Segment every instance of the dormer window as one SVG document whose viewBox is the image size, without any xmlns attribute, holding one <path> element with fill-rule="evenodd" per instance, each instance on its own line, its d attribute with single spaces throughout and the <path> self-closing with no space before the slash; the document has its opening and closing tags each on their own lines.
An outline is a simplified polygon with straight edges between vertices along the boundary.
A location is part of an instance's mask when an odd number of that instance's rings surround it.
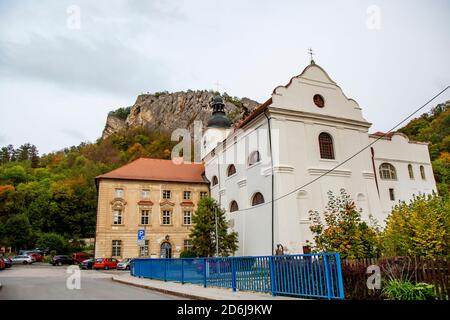
<svg viewBox="0 0 450 320">
<path fill-rule="evenodd" d="M 115 198 L 123 198 L 124 196 L 124 190 L 120 188 L 116 188 L 115 191 Z"/>
<path fill-rule="evenodd" d="M 144 199 L 149 199 L 150 197 L 150 190 L 147 189 L 143 189 L 141 192 L 141 198 Z"/>
</svg>

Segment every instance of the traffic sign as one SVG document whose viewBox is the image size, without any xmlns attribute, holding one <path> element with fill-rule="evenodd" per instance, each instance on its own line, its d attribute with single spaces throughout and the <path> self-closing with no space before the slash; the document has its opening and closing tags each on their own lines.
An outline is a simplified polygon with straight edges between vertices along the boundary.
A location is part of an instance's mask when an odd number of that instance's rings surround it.
<svg viewBox="0 0 450 320">
<path fill-rule="evenodd" d="M 144 246 L 145 244 L 145 229 L 139 229 L 137 234 L 137 238 L 138 246 Z"/>
</svg>

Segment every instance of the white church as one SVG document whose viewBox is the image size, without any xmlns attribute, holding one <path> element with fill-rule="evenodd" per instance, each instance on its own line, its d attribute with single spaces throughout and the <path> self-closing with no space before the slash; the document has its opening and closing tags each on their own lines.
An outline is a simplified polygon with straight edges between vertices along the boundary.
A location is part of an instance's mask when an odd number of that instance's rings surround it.
<svg viewBox="0 0 450 320">
<path fill-rule="evenodd" d="M 226 115 L 222 99 L 218 96 L 212 101 L 213 112 L 203 137 L 202 150 L 206 178 L 211 182 L 211 195 L 227 213 L 231 228 L 239 234 L 238 256 L 270 255 L 274 253 L 277 245 L 282 245 L 286 254 L 303 253 L 308 240 L 312 241 L 309 216 L 310 210 L 323 212 L 328 202 L 328 190 L 338 194 L 343 187 L 362 211 L 363 218 L 368 219 L 369 213 L 382 224 L 397 201 L 408 201 L 415 195 L 437 192 L 427 144 L 411 141 L 402 133 L 384 134 L 380 132 L 369 134 L 371 123 L 364 118 L 359 104 L 345 95 L 339 87 L 320 66 L 311 61 L 301 74 L 292 78 L 287 85 L 276 87 L 268 100 L 240 122 L 237 126 L 232 127 Z"/>
</svg>

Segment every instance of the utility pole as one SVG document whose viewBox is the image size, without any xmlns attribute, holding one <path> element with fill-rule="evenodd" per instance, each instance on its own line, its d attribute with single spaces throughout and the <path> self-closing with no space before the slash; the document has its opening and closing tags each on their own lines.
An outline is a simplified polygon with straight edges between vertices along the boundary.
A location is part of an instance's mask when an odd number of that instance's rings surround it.
<svg viewBox="0 0 450 320">
<path fill-rule="evenodd" d="M 219 245 L 218 238 L 219 240 L 218 233 L 218 229 L 217 212 L 217 207 L 215 207 L 215 225 L 216 233 L 215 231 L 216 237 L 216 257 L 219 257 Z"/>
</svg>

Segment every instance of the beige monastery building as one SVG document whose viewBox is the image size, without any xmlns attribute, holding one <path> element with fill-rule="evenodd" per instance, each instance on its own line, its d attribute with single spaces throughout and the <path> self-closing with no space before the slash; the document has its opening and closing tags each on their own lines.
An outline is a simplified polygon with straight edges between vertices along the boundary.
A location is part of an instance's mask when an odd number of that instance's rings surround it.
<svg viewBox="0 0 450 320">
<path fill-rule="evenodd" d="M 192 225 L 192 216 L 201 197 L 207 196 L 209 192 L 209 184 L 205 178 L 203 164 L 176 164 L 169 160 L 149 159 L 141 158 L 106 174 L 96 177 L 98 192 L 98 201 L 95 252 L 95 258 L 108 257 L 120 258 L 151 257 L 178 257 L 183 249 L 189 248 L 190 244 L 189 236 Z M 138 243 L 138 231 L 142 233 L 143 229 L 146 235 Z"/>
</svg>

